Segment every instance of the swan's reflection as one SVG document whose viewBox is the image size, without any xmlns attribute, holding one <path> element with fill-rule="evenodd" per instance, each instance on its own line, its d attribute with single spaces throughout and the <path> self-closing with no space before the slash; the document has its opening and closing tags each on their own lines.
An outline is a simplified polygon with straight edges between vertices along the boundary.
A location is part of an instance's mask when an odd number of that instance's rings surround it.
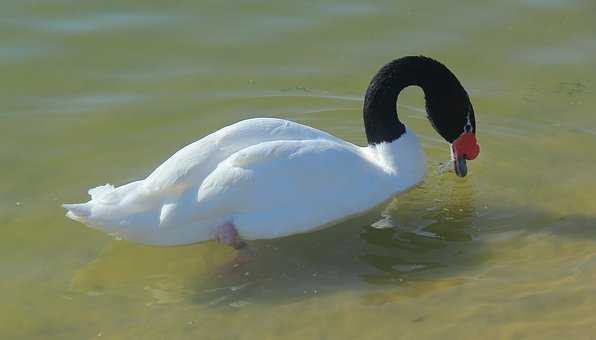
<svg viewBox="0 0 596 340">
<path fill-rule="evenodd" d="M 410 274 L 437 268 L 448 268 L 465 250 L 464 245 L 472 240 L 473 224 L 475 212 L 472 182 L 443 177 L 429 179 L 425 184 L 393 200 L 382 212 L 382 220 L 363 230 L 359 236 L 371 246 L 367 248 L 361 259 L 381 272 L 362 275 L 368 283 L 385 283 L 401 281 Z"/>
<path fill-rule="evenodd" d="M 451 178 L 430 178 L 425 185 L 406 193 L 384 207 L 322 231 L 279 239 L 253 242 L 259 258 L 239 271 L 222 277 L 215 275 L 215 268 L 234 254 L 214 243 L 178 248 L 143 247 L 121 242 L 113 242 L 93 261 L 82 268 L 73 279 L 73 287 L 82 293 L 98 291 L 109 293 L 120 292 L 129 297 L 134 295 L 148 303 L 159 304 L 186 301 L 215 306 L 231 306 L 237 303 L 282 303 L 354 289 L 360 289 L 371 284 L 389 284 L 402 286 L 404 281 L 408 282 L 423 275 L 423 279 L 449 278 L 472 258 L 470 244 L 475 214 L 471 183 Z M 370 227 L 380 216 L 384 219 L 385 228 Z"/>
</svg>

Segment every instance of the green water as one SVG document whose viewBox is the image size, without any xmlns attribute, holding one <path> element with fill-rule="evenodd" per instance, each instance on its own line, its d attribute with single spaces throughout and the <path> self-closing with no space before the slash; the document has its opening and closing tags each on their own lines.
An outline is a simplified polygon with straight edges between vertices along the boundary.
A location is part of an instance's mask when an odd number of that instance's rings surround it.
<svg viewBox="0 0 596 340">
<path fill-rule="evenodd" d="M 242 2 L 172 1 L 168 2 L 112 1 L 38 1 L 2 0 L 0 10 L 0 338 L 113 339 L 367 339 L 590 338 L 596 334 L 596 115 L 596 2 L 590 1 L 538 0 L 458 3 L 413 1 Z M 449 158 L 449 151 L 424 118 L 422 94 L 418 89 L 408 89 L 400 98 L 400 117 L 420 135 L 429 160 L 427 181 L 377 211 L 313 234 L 252 243 L 260 257 L 241 271 L 220 277 L 215 270 L 235 255 L 232 251 L 214 243 L 167 248 L 141 246 L 116 240 L 65 218 L 59 204 L 87 200 L 87 188 L 110 182 L 118 185 L 143 177 L 180 147 L 228 124 L 250 117 L 280 116 L 323 129 L 355 143 L 365 142 L 361 118 L 362 95 L 373 73 L 386 61 L 409 53 L 433 56 L 451 67 L 468 90 L 475 107 L 481 156 L 470 165 L 470 175 L 462 181 L 452 173 L 438 174 L 439 163 Z M 370 226 L 381 218 L 395 228 L 378 230 Z"/>
</svg>

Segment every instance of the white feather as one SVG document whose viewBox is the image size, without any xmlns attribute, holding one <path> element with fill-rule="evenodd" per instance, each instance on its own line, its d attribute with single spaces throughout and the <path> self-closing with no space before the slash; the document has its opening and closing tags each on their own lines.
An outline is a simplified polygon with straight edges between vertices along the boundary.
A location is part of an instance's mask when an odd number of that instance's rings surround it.
<svg viewBox="0 0 596 340">
<path fill-rule="evenodd" d="M 242 238 L 250 240 L 272 238 L 312 231 L 372 208 L 421 181 L 425 173 L 424 155 L 415 134 L 409 130 L 395 141 L 374 146 L 359 147 L 326 133 L 294 122 L 269 117 L 242 121 L 215 132 L 179 150 L 145 179 L 116 188 L 107 185 L 89 190 L 92 200 L 83 204 L 64 205 L 68 217 L 136 242 L 164 245 L 187 244 L 213 239 L 215 226 L 227 222 L 233 222 Z"/>
</svg>

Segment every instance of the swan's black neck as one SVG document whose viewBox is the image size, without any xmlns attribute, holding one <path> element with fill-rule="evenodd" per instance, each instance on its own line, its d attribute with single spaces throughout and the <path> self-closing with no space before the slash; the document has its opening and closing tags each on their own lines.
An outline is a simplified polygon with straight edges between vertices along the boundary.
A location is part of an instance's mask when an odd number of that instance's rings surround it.
<svg viewBox="0 0 596 340">
<path fill-rule="evenodd" d="M 475 129 L 474 112 L 468 96 L 465 90 L 452 72 L 439 62 L 423 56 L 407 56 L 393 61 L 383 66 L 373 78 L 366 92 L 363 111 L 365 130 L 369 144 L 377 144 L 385 142 L 392 142 L 405 133 L 405 125 L 399 121 L 396 110 L 396 104 L 399 93 L 405 88 L 412 85 L 421 87 L 425 95 L 427 115 L 436 131 L 450 143 L 457 139 L 464 130 L 464 127 Z"/>
</svg>

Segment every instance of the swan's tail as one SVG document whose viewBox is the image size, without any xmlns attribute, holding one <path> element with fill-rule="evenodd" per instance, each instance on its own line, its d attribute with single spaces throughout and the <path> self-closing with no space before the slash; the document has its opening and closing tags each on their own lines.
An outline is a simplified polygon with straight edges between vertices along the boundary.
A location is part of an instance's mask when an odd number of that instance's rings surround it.
<svg viewBox="0 0 596 340">
<path fill-rule="evenodd" d="M 68 210 L 66 214 L 67 217 L 76 221 L 84 222 L 86 218 L 90 217 L 91 213 L 91 208 L 88 203 L 82 203 L 80 204 L 63 204 L 62 207 Z"/>
<path fill-rule="evenodd" d="M 88 202 L 75 204 L 65 204 L 61 205 L 67 210 L 66 217 L 85 224 L 91 227 L 103 230 L 110 233 L 117 232 L 125 228 L 132 218 L 148 207 L 148 204 L 139 204 L 143 195 L 140 188 L 141 181 L 137 181 L 115 188 L 111 183 L 88 190 L 91 198 Z M 146 200 L 141 203 L 147 203 Z"/>
<path fill-rule="evenodd" d="M 116 197 L 109 197 L 114 195 L 115 190 L 114 186 L 109 184 L 90 189 L 88 192 L 91 198 L 88 202 L 75 204 L 64 204 L 61 206 L 67 210 L 66 217 L 85 224 L 92 227 L 100 227 L 103 223 L 105 219 L 100 217 L 99 210 L 106 210 L 98 208 L 107 205 L 113 205 Z"/>
<path fill-rule="evenodd" d="M 91 198 L 88 202 L 84 203 L 61 205 L 67 210 L 66 216 L 71 219 L 107 233 L 117 238 L 145 244 L 160 245 L 179 245 L 205 241 L 213 238 L 211 227 L 224 223 L 228 219 L 218 214 L 195 217 L 196 198 L 197 190 L 188 190 L 179 196 L 148 188 L 143 179 L 116 188 L 109 184 L 88 190 Z"/>
</svg>

